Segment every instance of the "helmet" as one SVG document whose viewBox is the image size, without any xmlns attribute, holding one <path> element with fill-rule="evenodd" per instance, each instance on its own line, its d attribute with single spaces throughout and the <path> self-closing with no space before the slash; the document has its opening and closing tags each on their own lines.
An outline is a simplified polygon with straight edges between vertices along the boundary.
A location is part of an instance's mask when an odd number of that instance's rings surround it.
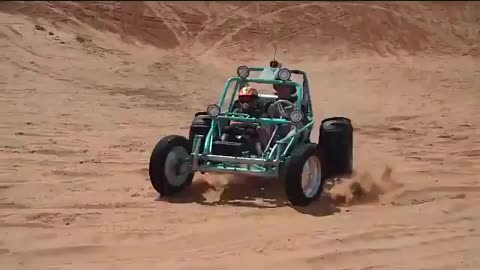
<svg viewBox="0 0 480 270">
<path fill-rule="evenodd" d="M 239 97 L 239 101 L 242 103 L 248 102 L 258 97 L 258 93 L 256 89 L 252 87 L 248 86 L 246 86 L 241 89 L 240 90 L 238 95 Z"/>
<path fill-rule="evenodd" d="M 294 85 L 280 84 L 274 84 L 273 87 L 276 93 L 277 92 L 278 92 L 280 88 L 286 89 L 285 88 L 289 90 L 290 94 L 293 95 L 296 93 L 296 87 Z M 290 79 L 286 81 L 291 81 Z"/>
</svg>

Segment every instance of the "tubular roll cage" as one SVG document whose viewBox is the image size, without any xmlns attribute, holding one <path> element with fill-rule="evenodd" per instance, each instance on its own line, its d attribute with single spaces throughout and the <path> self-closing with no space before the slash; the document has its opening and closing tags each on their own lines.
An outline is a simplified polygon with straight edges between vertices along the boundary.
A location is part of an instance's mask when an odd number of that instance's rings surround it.
<svg viewBox="0 0 480 270">
<path fill-rule="evenodd" d="M 292 124 L 292 122 L 283 118 L 253 118 L 247 114 L 222 112 L 212 121 L 210 129 L 206 137 L 203 149 L 200 149 L 200 142 L 204 136 L 196 134 L 193 139 L 191 156 L 192 160 L 191 170 L 195 171 L 225 173 L 239 173 L 253 175 L 270 176 L 272 177 L 277 176 L 278 167 L 281 162 L 288 154 L 296 138 L 305 133 L 310 134 L 314 124 L 311 102 L 306 103 L 306 117 L 308 122 L 302 126 L 295 125 L 293 133 L 289 133 L 287 136 L 276 142 L 268 154 L 268 151 L 279 126 L 284 125 Z M 239 122 L 257 123 L 261 125 L 276 126 L 265 149 L 261 158 L 239 157 L 234 157 L 211 154 L 212 148 L 213 135 L 216 129 L 220 133 L 220 127 L 217 121 L 221 119 Z M 301 108 L 304 97 L 304 86 L 308 84 L 307 78 L 305 72 L 298 70 L 289 70 L 293 74 L 298 74 L 303 75 L 303 85 L 293 81 L 286 81 L 270 79 L 232 77 L 227 80 L 224 86 L 222 94 L 217 104 L 221 109 L 225 100 L 229 87 L 232 82 L 236 82 L 230 103 L 228 108 L 230 110 L 240 84 L 247 82 L 266 84 L 278 84 L 295 85 L 297 93 L 296 109 Z M 262 71 L 266 68 L 260 67 L 250 67 L 250 71 Z M 239 166 L 237 165 L 246 165 L 246 167 Z M 199 150 L 203 150 L 201 154 Z M 201 165 L 199 161 L 203 161 Z"/>
</svg>

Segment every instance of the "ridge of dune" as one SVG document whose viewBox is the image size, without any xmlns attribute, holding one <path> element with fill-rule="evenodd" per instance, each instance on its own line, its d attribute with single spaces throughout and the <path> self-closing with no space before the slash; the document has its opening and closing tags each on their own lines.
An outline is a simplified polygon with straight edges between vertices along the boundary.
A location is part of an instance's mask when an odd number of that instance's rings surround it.
<svg viewBox="0 0 480 270">
<path fill-rule="evenodd" d="M 5 12 L 22 14 L 35 18 L 43 18 L 58 24 L 87 24 L 95 28 L 120 34 L 124 41 L 135 40 L 164 49 L 182 48 L 194 54 L 211 54 L 234 57 L 260 50 L 271 50 L 272 42 L 277 43 L 281 49 L 298 57 L 308 57 L 301 51 L 307 51 L 310 56 L 335 55 L 339 57 L 343 55 L 372 54 L 383 56 L 405 54 L 453 54 L 472 53 L 478 56 L 479 31 L 480 15 L 476 12 L 480 7 L 477 2 L 456 2 L 453 9 L 450 2 L 435 3 L 419 2 L 284 2 L 230 2 L 224 3 L 206 2 L 123 2 L 91 1 L 93 2 L 56 2 L 44 3 L 40 2 L 24 3 L 5 2 L 0 7 Z"/>
<path fill-rule="evenodd" d="M 139 269 L 149 267 L 176 269 L 238 269 L 246 267 L 268 269 L 480 269 L 479 205 L 480 199 L 480 67 L 478 63 L 479 17 L 477 2 L 108 2 L 4 2 L 0 3 L 0 260 L 7 269 L 31 269 L 46 268 Z M 186 135 L 194 113 L 217 101 L 225 80 L 234 74 L 238 64 L 266 65 L 272 56 L 272 32 L 280 47 L 276 57 L 287 65 L 305 70 L 309 76 L 316 123 L 311 140 L 317 141 L 320 119 L 342 114 L 352 119 L 354 126 L 354 176 L 329 179 L 321 198 L 309 207 L 292 207 L 287 203 L 283 183 L 256 178 L 197 174 L 191 188 L 175 199 L 163 200 L 151 187 L 148 177 L 148 162 L 152 147 L 166 134 Z"/>
</svg>

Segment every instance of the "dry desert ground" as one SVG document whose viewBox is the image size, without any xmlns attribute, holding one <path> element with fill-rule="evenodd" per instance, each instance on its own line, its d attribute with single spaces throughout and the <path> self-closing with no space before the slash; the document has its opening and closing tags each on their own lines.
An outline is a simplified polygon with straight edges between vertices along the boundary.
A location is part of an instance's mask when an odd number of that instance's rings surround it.
<svg viewBox="0 0 480 270">
<path fill-rule="evenodd" d="M 5 2 L 0 3 L 0 260 L 3 269 L 264 269 L 462 269 L 480 269 L 480 4 L 476 2 L 47 2 Z M 273 42 L 278 45 L 277 57 L 286 66 L 305 70 L 309 74 L 316 120 L 335 115 L 345 115 L 353 120 L 355 176 L 328 182 L 321 198 L 309 207 L 293 207 L 288 204 L 281 182 L 223 175 L 196 175 L 192 187 L 174 201 L 160 200 L 148 180 L 148 164 L 151 151 L 158 140 L 168 134 L 186 135 L 194 113 L 216 101 L 226 79 L 234 75 L 238 65 L 268 65 L 273 53 Z M 318 124 L 311 135 L 314 142 L 318 134 Z"/>
</svg>

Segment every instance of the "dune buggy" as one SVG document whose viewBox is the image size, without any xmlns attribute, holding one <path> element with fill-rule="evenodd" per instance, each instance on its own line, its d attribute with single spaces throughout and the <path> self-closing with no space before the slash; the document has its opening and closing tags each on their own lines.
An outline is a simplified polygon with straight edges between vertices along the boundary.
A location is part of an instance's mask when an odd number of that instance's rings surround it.
<svg viewBox="0 0 480 270">
<path fill-rule="evenodd" d="M 163 138 L 156 144 L 150 157 L 149 172 L 151 183 L 156 191 L 162 196 L 174 196 L 191 185 L 195 172 L 253 175 L 283 180 L 288 200 L 292 205 L 305 206 L 311 203 L 321 195 L 325 179 L 331 175 L 351 173 L 353 168 L 352 158 L 353 128 L 349 119 L 344 117 L 334 117 L 323 120 L 320 125 L 318 144 L 310 141 L 310 135 L 314 125 L 314 118 L 307 74 L 300 70 L 291 70 L 271 63 L 270 67 L 254 67 L 240 66 L 237 70 L 237 76 L 229 78 L 226 82 L 218 103 L 209 105 L 206 111 L 196 113 L 190 128 L 189 138 L 178 135 L 170 135 Z M 295 88 L 296 101 L 292 102 L 284 99 L 278 99 L 278 95 L 261 93 L 259 97 L 268 107 L 268 117 L 256 118 L 247 114 L 231 112 L 237 92 L 241 87 L 250 84 L 268 85 L 283 84 L 291 85 Z M 265 129 L 270 137 L 267 144 L 261 145 L 257 140 L 259 129 Z M 297 75 L 298 82 L 290 78 Z M 254 76 L 255 71 L 260 75 Z"/>
</svg>

